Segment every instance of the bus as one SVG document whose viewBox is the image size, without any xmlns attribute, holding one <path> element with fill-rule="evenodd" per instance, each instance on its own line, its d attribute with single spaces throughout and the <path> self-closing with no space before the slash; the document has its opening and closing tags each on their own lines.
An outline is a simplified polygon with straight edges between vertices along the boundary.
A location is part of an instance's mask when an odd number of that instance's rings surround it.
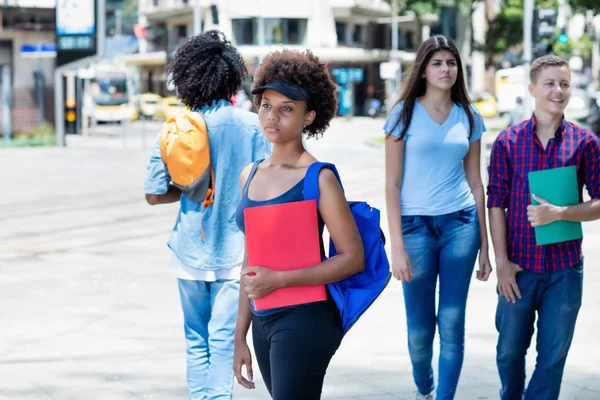
<svg viewBox="0 0 600 400">
<path fill-rule="evenodd" d="M 120 123 L 137 119 L 139 114 L 137 105 L 133 79 L 133 74 L 129 69 L 107 65 L 98 65 L 93 68 L 93 76 L 90 81 L 90 94 L 93 100 L 93 118 L 96 122 L 113 123 Z"/>
</svg>

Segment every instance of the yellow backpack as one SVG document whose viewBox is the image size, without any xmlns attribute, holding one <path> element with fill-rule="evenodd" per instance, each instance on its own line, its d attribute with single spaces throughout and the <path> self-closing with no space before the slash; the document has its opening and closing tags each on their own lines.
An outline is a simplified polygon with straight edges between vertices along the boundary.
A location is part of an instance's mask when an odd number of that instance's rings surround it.
<svg viewBox="0 0 600 400">
<path fill-rule="evenodd" d="M 166 165 L 173 185 L 181 189 L 184 195 L 191 200 L 202 204 L 202 207 L 209 207 L 214 201 L 215 182 L 213 166 L 211 162 L 210 151 L 207 129 L 203 116 L 199 113 L 193 112 L 187 112 L 177 116 L 169 118 L 164 125 L 160 134 L 160 147 L 162 160 Z"/>
</svg>

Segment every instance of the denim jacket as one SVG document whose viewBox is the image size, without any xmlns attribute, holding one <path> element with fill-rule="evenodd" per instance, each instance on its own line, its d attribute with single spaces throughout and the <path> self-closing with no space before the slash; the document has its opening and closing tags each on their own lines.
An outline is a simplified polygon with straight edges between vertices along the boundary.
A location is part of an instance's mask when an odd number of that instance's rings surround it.
<svg viewBox="0 0 600 400">
<path fill-rule="evenodd" d="M 215 174 L 215 189 L 214 204 L 205 208 L 181 195 L 180 207 L 175 225 L 168 242 L 169 247 L 182 264 L 188 267 L 209 271 L 232 268 L 241 265 L 244 252 L 244 237 L 236 225 L 235 212 L 240 199 L 239 177 L 241 172 L 247 165 L 270 155 L 271 147 L 262 134 L 256 114 L 234 107 L 227 100 L 221 100 L 199 110 L 204 116 L 208 132 L 211 158 Z M 171 180 L 166 166 L 162 161 L 158 140 L 150 158 L 144 188 L 146 194 L 165 194 L 168 190 Z M 200 233 L 201 226 L 204 233 L 204 239 Z"/>
</svg>

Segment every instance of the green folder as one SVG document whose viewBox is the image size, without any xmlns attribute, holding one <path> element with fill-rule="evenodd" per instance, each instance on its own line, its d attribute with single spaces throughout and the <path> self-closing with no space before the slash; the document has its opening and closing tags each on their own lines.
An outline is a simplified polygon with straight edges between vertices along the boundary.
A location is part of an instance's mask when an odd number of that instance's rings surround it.
<svg viewBox="0 0 600 400">
<path fill-rule="evenodd" d="M 578 187 L 576 166 L 569 166 L 567 167 L 555 168 L 530 172 L 528 175 L 531 201 L 533 205 L 540 205 L 533 198 L 532 193 L 538 197 L 546 200 L 550 203 L 557 206 L 566 206 L 579 204 L 579 191 Z M 537 245 L 544 245 L 569 241 L 583 238 L 582 226 L 581 222 L 561 221 L 563 220 L 540 226 L 534 228 Z"/>
</svg>

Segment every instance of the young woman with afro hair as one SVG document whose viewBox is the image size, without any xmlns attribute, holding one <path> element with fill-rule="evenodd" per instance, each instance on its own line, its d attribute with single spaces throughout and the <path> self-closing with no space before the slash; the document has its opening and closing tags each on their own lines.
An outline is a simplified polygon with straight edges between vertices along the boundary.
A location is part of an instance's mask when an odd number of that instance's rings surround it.
<svg viewBox="0 0 600 400">
<path fill-rule="evenodd" d="M 187 344 L 187 376 L 190 399 L 231 399 L 233 388 L 233 358 L 234 332 L 238 303 L 240 274 L 244 250 L 244 237 L 230 216 L 234 215 L 240 194 L 238 189 L 239 175 L 247 164 L 270 155 L 270 146 L 262 134 L 256 115 L 233 106 L 229 100 L 241 86 L 248 75 L 241 55 L 219 31 L 209 31 L 188 39 L 179 46 L 170 67 L 171 78 L 179 98 L 186 107 L 202 114 L 207 127 L 211 160 L 215 174 L 214 203 L 208 208 L 203 209 L 202 204 L 189 199 L 172 185 L 168 170 L 162 159 L 158 141 L 151 156 L 145 183 L 146 199 L 150 205 L 179 202 L 180 206 L 176 223 L 168 243 L 172 253 L 170 268 L 177 278 L 183 312 L 185 336 Z"/>
<path fill-rule="evenodd" d="M 344 194 L 333 172 L 329 169 L 323 169 L 317 178 L 321 197 L 318 203 L 319 223 L 326 225 L 339 254 L 311 267 L 289 271 L 276 271 L 259 266 L 244 265 L 240 287 L 240 299 L 235 338 L 234 369 L 238 382 L 248 389 L 254 388 L 251 356 L 246 337 L 251 324 L 254 349 L 262 377 L 272 398 L 276 400 L 320 400 L 325 373 L 330 361 L 341 342 L 343 334 L 339 311 L 329 295 L 328 300 L 287 307 L 257 311 L 254 307 L 253 299 L 261 298 L 280 288 L 313 285 L 323 285 L 342 280 L 364 269 L 363 246 Z M 252 91 L 261 127 L 267 140 L 273 144 L 273 151 L 270 157 L 247 166 L 241 174 L 240 181 L 242 196 L 236 215 L 238 226 L 244 231 L 244 212 L 246 208 L 299 201 L 303 200 L 303 181 L 309 165 L 317 161 L 303 146 L 303 137 L 317 137 L 324 133 L 337 110 L 336 89 L 325 64 L 309 51 L 303 52 L 284 50 L 272 53 L 265 57 L 256 72 Z M 248 377 L 241 375 L 245 365 Z"/>
</svg>

